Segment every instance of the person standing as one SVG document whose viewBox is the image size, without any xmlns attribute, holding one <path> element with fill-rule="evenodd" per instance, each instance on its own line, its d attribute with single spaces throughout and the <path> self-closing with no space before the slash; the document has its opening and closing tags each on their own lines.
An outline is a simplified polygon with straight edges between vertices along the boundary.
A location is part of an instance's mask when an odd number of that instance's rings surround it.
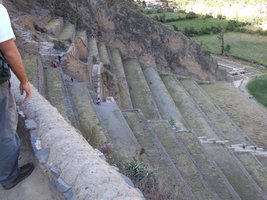
<svg viewBox="0 0 267 200">
<path fill-rule="evenodd" d="M 16 132 L 17 125 L 18 119 L 15 101 L 11 91 L 10 84 L 10 80 L 0 81 L 0 184 L 7 190 L 12 188 L 31 174 L 35 166 L 31 163 L 26 164 L 20 168 L 18 165 L 18 159 L 20 151 L 20 140 Z M 15 36 L 13 31 L 8 13 L 5 7 L 0 3 L 0 52 L 2 56 L 9 65 L 11 69 L 19 80 L 20 82 L 20 89 L 21 95 L 26 94 L 24 101 L 28 101 L 31 96 L 31 87 L 28 80 L 22 60 L 21 56 L 18 50 L 14 41 L 15 40 Z"/>
</svg>

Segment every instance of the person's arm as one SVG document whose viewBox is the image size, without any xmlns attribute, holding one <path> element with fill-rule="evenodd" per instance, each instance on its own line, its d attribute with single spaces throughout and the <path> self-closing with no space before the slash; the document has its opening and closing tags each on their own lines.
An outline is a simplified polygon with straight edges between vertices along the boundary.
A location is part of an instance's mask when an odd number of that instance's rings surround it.
<svg viewBox="0 0 267 200">
<path fill-rule="evenodd" d="M 20 91 L 22 96 L 25 91 L 26 94 L 24 101 L 25 101 L 29 100 L 31 96 L 31 87 L 28 80 L 20 53 L 19 52 L 13 39 L 11 39 L 4 42 L 0 43 L 0 50 L 14 73 L 20 81 Z"/>
</svg>

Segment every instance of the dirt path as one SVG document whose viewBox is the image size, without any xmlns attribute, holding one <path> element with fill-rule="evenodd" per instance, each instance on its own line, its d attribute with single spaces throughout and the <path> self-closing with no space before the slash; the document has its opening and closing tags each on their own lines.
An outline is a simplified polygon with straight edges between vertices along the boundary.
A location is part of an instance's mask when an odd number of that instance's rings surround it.
<svg viewBox="0 0 267 200">
<path fill-rule="evenodd" d="M 263 110 L 267 116 L 267 109 L 262 105 L 255 100 L 249 93 L 246 86 L 251 79 L 262 74 L 261 72 L 255 70 L 253 66 L 255 66 L 255 64 L 240 60 L 233 58 L 228 58 L 220 56 L 214 56 L 213 54 L 213 57 L 217 60 L 218 64 L 218 65 L 224 67 L 228 72 L 229 70 L 236 71 L 242 69 L 243 69 L 247 72 L 245 74 L 241 74 L 236 77 L 234 77 L 234 81 L 233 82 L 234 86 L 240 90 L 244 95 L 252 101 L 259 106 L 259 108 Z"/>
</svg>

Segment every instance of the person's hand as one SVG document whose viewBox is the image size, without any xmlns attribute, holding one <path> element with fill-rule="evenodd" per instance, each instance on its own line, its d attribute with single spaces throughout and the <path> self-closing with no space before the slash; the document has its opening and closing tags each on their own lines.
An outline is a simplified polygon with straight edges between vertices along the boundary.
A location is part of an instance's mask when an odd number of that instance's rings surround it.
<svg viewBox="0 0 267 200">
<path fill-rule="evenodd" d="M 31 87 L 28 81 L 24 83 L 21 83 L 20 86 L 20 91 L 21 95 L 23 95 L 25 91 L 26 95 L 24 99 L 24 102 L 29 100 L 31 96 L 32 93 L 31 88 Z"/>
</svg>

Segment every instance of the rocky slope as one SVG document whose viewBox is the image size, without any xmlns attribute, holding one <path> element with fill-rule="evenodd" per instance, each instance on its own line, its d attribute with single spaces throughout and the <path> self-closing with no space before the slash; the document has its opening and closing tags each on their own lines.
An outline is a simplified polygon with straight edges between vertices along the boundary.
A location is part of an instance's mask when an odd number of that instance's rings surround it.
<svg viewBox="0 0 267 200">
<path fill-rule="evenodd" d="M 153 21 L 141 14 L 133 10 L 125 1 L 119 0 L 111 0 L 107 1 L 101 0 L 92 0 L 88 1 L 82 0 L 61 0 L 57 1 L 51 0 L 46 1 L 40 0 L 20 0 L 15 3 L 25 5 L 27 4 L 32 6 L 38 3 L 42 6 L 46 6 L 54 13 L 68 19 L 80 27 L 84 28 L 94 37 L 115 48 L 119 48 L 122 53 L 123 58 L 137 58 L 141 64 L 143 68 L 151 67 L 155 67 L 160 71 L 164 73 L 171 72 L 182 75 L 190 75 L 198 79 L 207 80 L 216 80 L 217 64 L 210 56 L 205 54 L 197 43 L 180 33 L 174 31 L 163 25 Z"/>
</svg>

